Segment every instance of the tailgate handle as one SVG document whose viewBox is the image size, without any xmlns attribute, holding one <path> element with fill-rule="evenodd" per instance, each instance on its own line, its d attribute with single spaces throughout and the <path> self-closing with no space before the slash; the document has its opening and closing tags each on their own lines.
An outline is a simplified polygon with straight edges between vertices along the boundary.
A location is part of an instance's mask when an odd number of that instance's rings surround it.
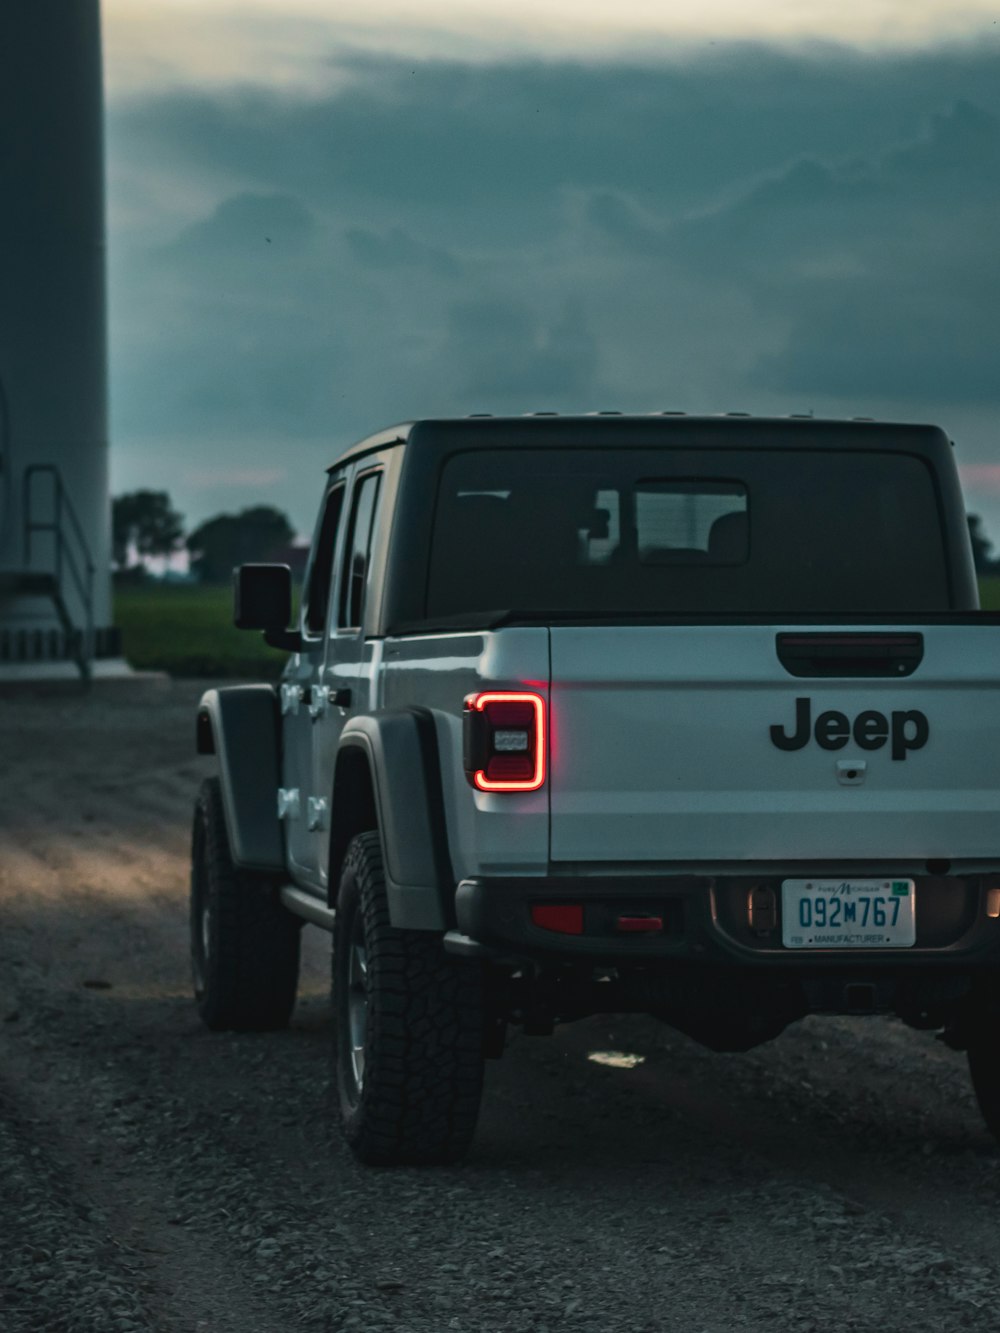
<svg viewBox="0 0 1000 1333">
<path fill-rule="evenodd" d="M 899 677 L 911 675 L 921 663 L 924 651 L 923 635 L 918 633 L 898 634 L 874 633 L 778 633 L 776 640 L 777 657 L 786 671 L 795 677 Z"/>
</svg>

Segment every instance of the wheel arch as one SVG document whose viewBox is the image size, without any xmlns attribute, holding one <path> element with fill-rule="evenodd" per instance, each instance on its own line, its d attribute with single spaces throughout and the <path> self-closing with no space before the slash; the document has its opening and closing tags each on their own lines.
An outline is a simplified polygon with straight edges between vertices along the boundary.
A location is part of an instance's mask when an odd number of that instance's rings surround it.
<svg viewBox="0 0 1000 1333">
<path fill-rule="evenodd" d="M 330 831 L 328 897 L 331 907 L 335 904 L 344 861 L 351 841 L 361 833 L 378 830 L 380 826 L 370 747 L 361 738 L 342 740 L 336 759 L 331 807 L 332 814 Z"/>
<path fill-rule="evenodd" d="M 280 782 L 280 714 L 276 689 L 270 684 L 252 684 L 208 690 L 199 702 L 196 720 L 196 746 L 198 754 L 214 754 L 217 758 L 226 828 L 233 862 L 241 869 L 284 875 L 286 867 L 283 831 L 277 812 L 277 789 Z"/>
<path fill-rule="evenodd" d="M 435 722 L 431 711 L 417 708 L 353 716 L 344 727 L 336 759 L 331 804 L 328 895 L 331 905 L 335 904 L 342 864 L 351 840 L 360 833 L 378 830 L 382 850 L 391 924 L 399 928 L 444 931 L 455 924 L 454 879 L 448 848 Z"/>
</svg>

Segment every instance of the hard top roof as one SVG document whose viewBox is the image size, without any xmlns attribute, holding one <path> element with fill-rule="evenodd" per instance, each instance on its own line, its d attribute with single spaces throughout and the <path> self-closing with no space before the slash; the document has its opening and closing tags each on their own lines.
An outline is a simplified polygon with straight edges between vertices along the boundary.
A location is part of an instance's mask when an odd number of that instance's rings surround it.
<svg viewBox="0 0 1000 1333">
<path fill-rule="evenodd" d="M 931 424 L 880 422 L 864 417 L 845 419 L 816 418 L 805 414 L 782 417 L 756 417 L 742 412 L 697 416 L 674 411 L 639 414 L 604 412 L 576 415 L 539 412 L 511 417 L 475 414 L 466 417 L 421 419 L 388 427 L 349 446 L 329 465 L 328 472 L 367 454 L 405 443 L 442 443 L 469 448 L 568 447 L 582 443 L 620 447 L 630 444 L 690 446 L 727 443 L 749 446 L 766 442 L 771 447 L 821 448 L 871 445 L 891 449 L 936 449 L 949 442 L 941 429 Z"/>
</svg>

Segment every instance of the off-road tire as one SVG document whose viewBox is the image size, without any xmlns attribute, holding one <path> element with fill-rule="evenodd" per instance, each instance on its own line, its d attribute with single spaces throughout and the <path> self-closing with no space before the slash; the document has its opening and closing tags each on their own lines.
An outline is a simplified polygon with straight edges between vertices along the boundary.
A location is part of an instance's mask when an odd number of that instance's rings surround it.
<svg viewBox="0 0 1000 1333">
<path fill-rule="evenodd" d="M 968 1060 L 973 1087 L 980 1110 L 988 1128 L 995 1138 L 1000 1142 L 1000 1034 L 993 1024 L 978 1029 L 968 1042 Z"/>
<path fill-rule="evenodd" d="M 301 922 L 279 903 L 275 882 L 237 869 L 231 857 L 219 780 L 212 777 L 201 784 L 193 820 L 190 913 L 192 966 L 196 1003 L 202 1020 L 210 1030 L 265 1031 L 287 1027 L 295 1002 L 299 968 Z"/>
<path fill-rule="evenodd" d="M 465 1154 L 473 1137 L 482 1093 L 484 1061 L 484 976 L 481 964 L 447 955 L 440 933 L 397 929 L 390 924 L 379 835 L 371 832 L 358 835 L 348 847 L 339 886 L 333 947 L 333 996 L 336 1078 L 343 1134 L 357 1158 L 370 1165 L 428 1164 L 453 1162 Z M 359 1088 L 352 1057 L 350 989 L 353 974 L 356 992 L 366 994 L 366 1020 L 363 1025 L 363 1074 Z M 367 957 L 363 986 L 359 985 L 359 965 L 351 963 L 351 951 L 360 945 Z"/>
</svg>

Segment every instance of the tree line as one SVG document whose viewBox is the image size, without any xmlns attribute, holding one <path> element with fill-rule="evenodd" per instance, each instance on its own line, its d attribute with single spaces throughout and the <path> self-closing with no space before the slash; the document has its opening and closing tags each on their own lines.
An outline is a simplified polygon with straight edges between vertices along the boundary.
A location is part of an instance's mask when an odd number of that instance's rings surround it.
<svg viewBox="0 0 1000 1333">
<path fill-rule="evenodd" d="M 115 568 L 119 573 L 137 575 L 145 572 L 149 558 L 168 557 L 186 548 L 190 570 L 200 581 L 208 583 L 228 582 L 235 566 L 247 562 L 276 560 L 286 555 L 295 533 L 287 516 L 275 507 L 264 505 L 249 507 L 235 514 L 225 513 L 215 515 L 185 535 L 185 517 L 174 508 L 167 491 L 138 490 L 117 496 L 112 501 L 112 552 Z"/>
</svg>

